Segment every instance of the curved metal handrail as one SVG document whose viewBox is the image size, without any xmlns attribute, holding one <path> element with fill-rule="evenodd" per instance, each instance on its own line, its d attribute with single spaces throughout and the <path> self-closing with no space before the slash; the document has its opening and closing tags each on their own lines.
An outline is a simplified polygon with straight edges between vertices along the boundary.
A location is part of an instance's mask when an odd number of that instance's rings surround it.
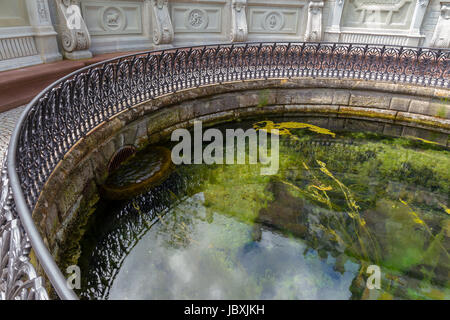
<svg viewBox="0 0 450 320">
<path fill-rule="evenodd" d="M 135 105 L 179 90 L 213 84 L 255 79 L 317 77 L 321 78 L 354 79 L 408 83 L 436 87 L 450 87 L 450 50 L 438 49 L 377 45 L 334 43 L 253 42 L 249 43 L 209 45 L 143 52 L 103 61 L 76 71 L 51 84 L 31 101 L 20 118 L 13 133 L 8 151 L 7 166 L 15 207 L 39 261 L 61 299 L 77 299 L 76 294 L 66 286 L 66 281 L 36 228 L 31 215 L 44 185 L 58 164 L 71 147 L 102 122 L 107 121 L 120 112 Z"/>
</svg>

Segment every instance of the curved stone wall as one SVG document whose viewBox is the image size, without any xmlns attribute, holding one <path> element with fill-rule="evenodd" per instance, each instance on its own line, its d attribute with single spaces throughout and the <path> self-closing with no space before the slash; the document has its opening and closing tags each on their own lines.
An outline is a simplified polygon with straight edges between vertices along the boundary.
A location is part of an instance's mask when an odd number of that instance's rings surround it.
<svg viewBox="0 0 450 320">
<path fill-rule="evenodd" d="M 210 124 L 257 115 L 308 116 L 315 117 L 315 124 L 325 126 L 332 117 L 335 129 L 358 129 L 362 122 L 350 119 L 366 120 L 363 128 L 393 136 L 415 136 L 449 146 L 450 120 L 450 104 L 447 100 L 450 90 L 399 84 L 351 80 L 303 79 L 279 80 L 243 81 L 184 90 L 143 103 L 125 111 L 99 126 L 75 145 L 59 164 L 46 184 L 33 213 L 33 218 L 46 244 L 61 267 L 77 258 L 78 243 L 93 206 L 99 200 L 97 186 L 106 180 L 109 161 L 115 152 L 124 145 L 134 145 L 140 148 L 169 138 L 172 131 L 177 128 L 191 126 L 196 119 Z M 428 129 L 434 131 L 430 137 Z"/>
</svg>

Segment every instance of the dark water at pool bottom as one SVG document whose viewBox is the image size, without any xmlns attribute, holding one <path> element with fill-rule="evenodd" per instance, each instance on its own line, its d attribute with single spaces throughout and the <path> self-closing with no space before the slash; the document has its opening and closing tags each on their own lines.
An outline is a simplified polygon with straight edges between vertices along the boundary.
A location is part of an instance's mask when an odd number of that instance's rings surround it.
<svg viewBox="0 0 450 320">
<path fill-rule="evenodd" d="M 82 255 L 79 261 L 83 274 L 81 297 L 95 299 L 411 299 L 450 299 L 449 272 L 450 223 L 449 212 L 450 156 L 447 149 L 426 142 L 362 133 L 337 133 L 336 137 L 298 129 L 280 139 L 280 169 L 275 176 L 260 176 L 260 165 L 179 165 L 173 174 L 161 185 L 127 202 L 104 202 L 99 205 L 82 242 Z M 381 269 L 381 288 L 370 290 L 367 286 L 367 267 L 375 264 Z"/>
</svg>

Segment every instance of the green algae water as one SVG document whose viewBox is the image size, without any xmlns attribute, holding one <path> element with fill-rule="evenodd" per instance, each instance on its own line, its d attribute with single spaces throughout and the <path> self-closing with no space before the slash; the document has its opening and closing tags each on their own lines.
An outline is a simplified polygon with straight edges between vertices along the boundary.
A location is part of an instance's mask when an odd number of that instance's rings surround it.
<svg viewBox="0 0 450 320">
<path fill-rule="evenodd" d="M 450 223 L 450 150 L 429 140 L 415 137 L 399 138 L 361 130 L 337 131 L 310 125 L 305 119 L 273 120 L 262 122 L 258 120 L 217 126 L 221 130 L 232 127 L 265 129 L 269 132 L 276 127 L 280 138 L 278 174 L 265 176 L 260 174 L 262 164 L 208 165 L 178 165 L 162 183 L 129 200 L 119 201 L 101 200 L 89 220 L 81 245 L 81 255 L 78 262 L 82 272 L 82 287 L 78 293 L 85 299 L 450 299 L 449 271 Z M 380 269 L 380 286 L 370 289 L 367 284 L 374 265 Z M 126 165 L 142 166 L 145 150 Z M 169 142 L 165 147 L 173 148 Z"/>
</svg>

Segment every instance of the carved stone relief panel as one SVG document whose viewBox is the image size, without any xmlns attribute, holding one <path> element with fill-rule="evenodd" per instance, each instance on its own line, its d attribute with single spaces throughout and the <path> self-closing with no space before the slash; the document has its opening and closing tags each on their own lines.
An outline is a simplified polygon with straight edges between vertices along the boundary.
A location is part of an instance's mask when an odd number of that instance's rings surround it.
<svg viewBox="0 0 450 320">
<path fill-rule="evenodd" d="M 345 0 L 341 26 L 366 29 L 409 29 L 411 24 L 411 20 L 415 9 L 416 1 L 414 0 Z"/>
<path fill-rule="evenodd" d="M 232 0 L 231 15 L 232 13 L 232 22 L 231 26 L 230 39 L 232 42 L 243 41 L 247 40 L 248 30 L 247 23 L 246 10 L 247 0 Z"/>
<path fill-rule="evenodd" d="M 171 19 L 168 7 L 168 0 L 151 0 L 152 17 L 153 41 L 156 44 L 168 44 L 172 42 L 174 35 Z"/>
<path fill-rule="evenodd" d="M 179 3 L 174 3 L 171 8 L 173 25 L 175 33 L 222 33 L 222 22 L 223 6 L 222 4 L 208 3 L 203 4 L 195 3 L 191 4 Z"/>
<path fill-rule="evenodd" d="M 317 42 L 322 40 L 322 10 L 324 6 L 324 1 L 311 1 L 308 6 L 308 15 L 306 31 L 305 36 L 305 41 L 312 41 Z"/>
<path fill-rule="evenodd" d="M 109 35 L 132 34 L 138 34 L 142 33 L 142 2 L 129 2 L 107 1 L 84 1 L 82 4 L 82 12 L 89 31 L 91 35 Z"/>
<path fill-rule="evenodd" d="M 282 3 L 276 2 L 277 5 L 260 2 L 249 1 L 248 6 L 248 31 L 249 35 L 278 34 L 289 36 L 298 36 L 304 33 L 304 26 L 306 25 L 305 16 L 305 12 L 306 2 L 299 1 Z M 280 6 L 282 4 L 285 6 Z"/>
<path fill-rule="evenodd" d="M 42 0 L 37 0 L 36 5 L 36 9 L 38 13 L 40 23 L 44 23 L 49 22 L 48 5 L 46 1 Z"/>
<path fill-rule="evenodd" d="M 436 24 L 432 39 L 431 40 L 431 46 L 441 48 L 450 48 L 450 1 L 446 2 L 442 1 L 441 4 L 441 9 L 437 24 Z"/>
<path fill-rule="evenodd" d="M 59 22 L 59 33 L 65 57 L 69 59 L 79 59 L 92 57 L 92 53 L 88 50 L 91 43 L 91 38 L 80 9 L 78 0 L 56 0 L 58 18 Z"/>
</svg>

